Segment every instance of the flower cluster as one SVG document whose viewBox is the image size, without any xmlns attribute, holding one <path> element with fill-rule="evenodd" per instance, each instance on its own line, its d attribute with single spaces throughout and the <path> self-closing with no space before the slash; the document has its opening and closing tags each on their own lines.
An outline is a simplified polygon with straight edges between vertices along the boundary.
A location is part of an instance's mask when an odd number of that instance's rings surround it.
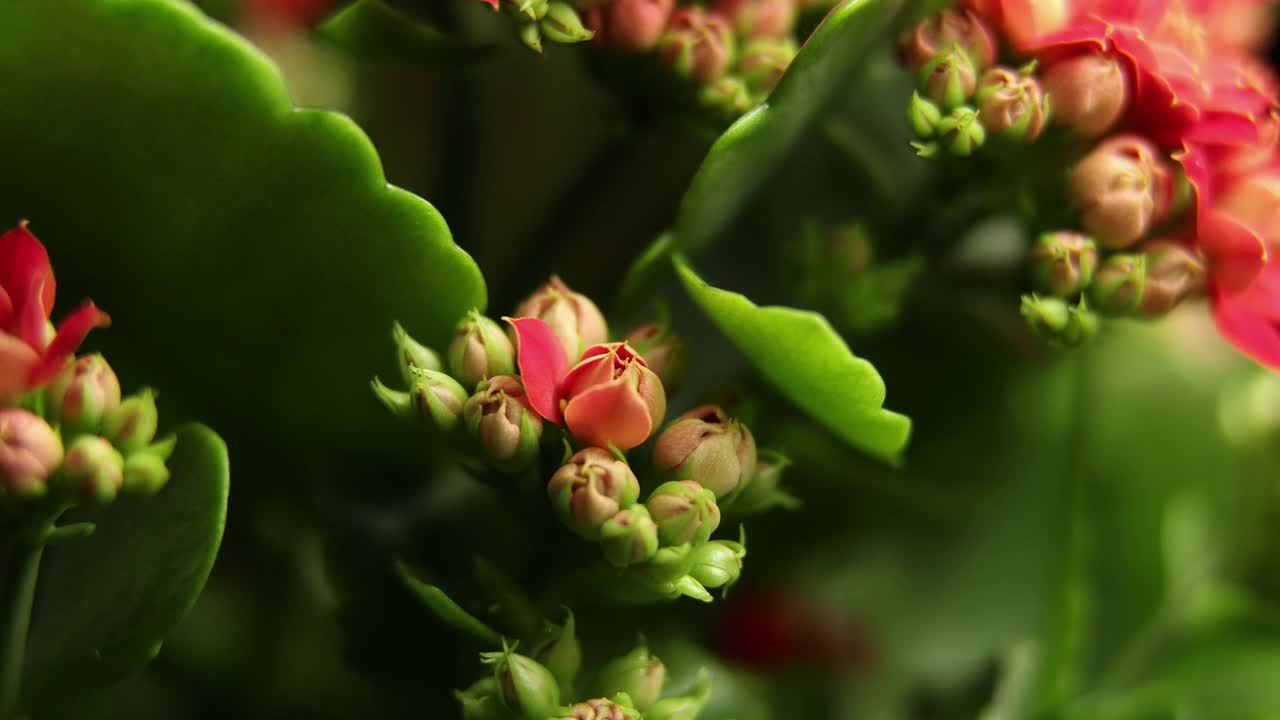
<svg viewBox="0 0 1280 720">
<path fill-rule="evenodd" d="M 603 664 L 591 685 L 596 698 L 562 704 L 565 698 L 573 695 L 574 682 L 581 663 L 581 650 L 573 634 L 571 618 L 564 628 L 556 628 L 552 646 L 542 642 L 532 657 L 518 653 L 516 647 L 504 644 L 502 651 L 482 653 L 482 661 L 493 667 L 493 673 L 457 694 L 465 718 L 477 720 L 504 717 L 532 720 L 695 720 L 710 698 L 712 686 L 705 671 L 691 690 L 683 695 L 662 698 L 666 677 L 666 665 L 650 652 L 643 642 L 631 651 Z M 565 664 L 547 652 L 549 648 L 573 647 L 573 662 Z"/>
<path fill-rule="evenodd" d="M 1047 228 L 1031 252 L 1032 273 L 1043 296 L 1024 298 L 1024 311 L 1033 326 L 1069 343 L 1087 337 L 1096 321 L 1089 314 L 1159 317 L 1188 297 L 1209 296 L 1221 331 L 1241 350 L 1265 364 L 1280 368 L 1280 213 L 1280 167 L 1275 150 L 1280 133 L 1276 79 L 1256 53 L 1270 29 L 1269 7 L 1258 0 L 1195 2 L 1191 0 L 967 0 L 916 27 L 903 41 L 904 60 L 920 70 L 924 96 L 911 104 L 911 125 L 960 155 L 972 150 L 994 129 L 1026 141 L 1039 136 L 1046 120 L 1063 129 L 1055 138 L 1068 158 L 1062 197 L 1074 211 L 1074 226 Z M 1028 64 L 1015 76 L 999 70 L 1000 90 L 988 90 L 997 70 L 986 69 L 1000 56 Z M 1017 102 L 996 100 L 1013 92 Z M 964 105 L 972 96 L 979 108 Z"/>
<path fill-rule="evenodd" d="M 55 495 L 59 501 L 111 502 L 121 491 L 150 494 L 162 488 L 170 475 L 165 463 L 174 446 L 173 439 L 154 442 L 158 420 L 153 394 L 148 389 L 123 399 L 117 376 L 102 355 L 74 355 L 89 330 L 109 324 L 108 317 L 87 300 L 55 329 L 49 318 L 55 298 L 55 279 L 46 249 L 24 223 L 0 236 L 0 498 L 17 503 Z"/>
<path fill-rule="evenodd" d="M 646 443 L 661 426 L 667 410 L 667 388 L 678 381 L 686 363 L 684 345 L 663 322 L 637 326 L 620 341 L 610 342 L 607 321 L 594 302 L 554 277 L 519 305 L 514 316 L 505 318 L 511 332 L 510 339 L 497 322 L 474 311 L 461 320 L 445 358 L 415 341 L 399 326 L 394 333 L 406 392 L 389 388 L 375 378 L 374 391 L 394 413 L 444 431 L 466 430 L 477 452 L 499 471 L 512 474 L 541 472 L 540 458 L 559 457 L 559 467 L 548 475 L 547 494 L 557 515 L 573 533 L 600 545 L 605 559 L 660 596 L 711 599 L 708 589 L 727 587 L 738 579 L 745 550 L 741 542 L 711 539 L 725 510 L 748 515 L 791 500 L 777 485 L 787 461 L 775 453 L 758 454 L 752 432 L 716 406 L 703 406 L 684 413 L 657 435 L 652 453 L 657 485 L 641 503 L 641 483 L 624 454 Z"/>
<path fill-rule="evenodd" d="M 619 55 L 650 56 L 669 74 L 681 79 L 697 91 L 697 104 L 727 116 L 736 116 L 766 99 L 798 50 L 794 35 L 800 0 L 717 0 L 713 3 L 680 5 L 676 0 L 571 0 L 562 3 L 543 0 L 481 0 L 497 10 L 504 10 L 517 21 L 520 37 L 530 47 L 540 52 L 544 38 L 560 42 L 580 42 L 590 40 L 599 47 Z"/>
</svg>

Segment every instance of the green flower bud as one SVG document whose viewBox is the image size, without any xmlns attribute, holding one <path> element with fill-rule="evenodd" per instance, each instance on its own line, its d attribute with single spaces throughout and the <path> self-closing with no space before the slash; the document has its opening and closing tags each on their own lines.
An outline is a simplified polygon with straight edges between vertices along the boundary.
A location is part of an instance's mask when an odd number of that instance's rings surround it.
<svg viewBox="0 0 1280 720">
<path fill-rule="evenodd" d="M 918 92 L 914 92 L 908 108 L 907 117 L 910 126 L 917 136 L 924 138 L 931 138 L 936 134 L 938 126 L 942 119 L 942 111 L 936 104 L 924 98 Z"/>
<path fill-rule="evenodd" d="M 1162 316 L 1174 308 L 1185 298 L 1203 291 L 1207 274 L 1204 261 L 1191 249 L 1179 243 L 1167 241 L 1159 241 L 1146 244 L 1142 248 L 1147 270 L 1146 282 L 1138 312 L 1143 317 L 1152 318 Z"/>
<path fill-rule="evenodd" d="M 115 409 L 121 402 L 121 391 L 117 375 L 99 353 L 76 358 L 45 390 L 45 408 L 47 416 L 59 424 L 64 434 L 91 433 L 98 431 L 105 415 Z"/>
<path fill-rule="evenodd" d="M 971 55 L 958 46 L 954 46 L 941 52 L 921 68 L 919 75 L 919 84 L 926 97 L 948 110 L 963 106 L 977 89 L 978 71 Z"/>
<path fill-rule="evenodd" d="M 410 392 L 393 390 L 385 386 L 379 379 L 375 378 L 372 384 L 374 392 L 389 410 L 403 419 L 421 422 L 448 432 L 456 426 L 467 398 L 466 392 L 458 382 L 444 372 L 428 370 L 418 370 Z"/>
<path fill-rule="evenodd" d="M 153 495 L 161 490 L 170 478 L 170 472 L 165 463 L 164 458 L 154 453 L 145 451 L 140 451 L 131 454 L 124 460 L 122 488 L 127 493 L 143 495 Z"/>
<path fill-rule="evenodd" d="M 688 694 L 680 696 L 667 698 L 658 701 L 644 713 L 645 720 L 695 720 L 711 698 L 712 686 L 709 672 L 704 669 L 700 674 L 697 684 Z"/>
<path fill-rule="evenodd" d="M 602 525 L 620 511 L 636 502 L 640 492 L 639 482 L 627 463 L 606 450 L 592 447 L 579 451 L 551 477 L 547 489 L 548 495 L 561 520 L 572 530 L 588 540 L 600 540 Z"/>
<path fill-rule="evenodd" d="M 645 711 L 657 702 L 661 695 L 666 678 L 666 668 L 664 663 L 650 652 L 646 644 L 642 643 L 623 656 L 614 659 L 605 664 L 596 680 L 595 686 L 598 692 L 605 694 L 617 692 L 624 692 L 631 698 L 636 709 Z"/>
<path fill-rule="evenodd" d="M 686 345 L 679 336 L 673 333 L 667 324 L 649 323 L 633 329 L 624 339 L 646 362 L 650 370 L 657 374 L 669 395 L 683 378 L 686 370 Z"/>
<path fill-rule="evenodd" d="M 153 392 L 149 389 L 144 389 L 139 393 L 125 399 L 116 407 L 106 414 L 102 422 L 102 435 L 111 441 L 120 452 L 128 454 L 146 447 L 153 439 L 157 430 L 158 414 Z"/>
<path fill-rule="evenodd" d="M 1072 305 L 1058 298 L 1044 298 L 1034 295 L 1029 295 L 1022 298 L 1021 312 L 1032 331 L 1054 344 L 1069 346 L 1076 346 L 1088 341 L 1096 334 L 1098 327 L 1098 318 L 1085 304 L 1083 299 L 1077 305 Z"/>
<path fill-rule="evenodd" d="M 792 38 L 788 37 L 780 40 L 772 39 L 762 39 L 749 42 L 742 50 L 737 61 L 736 70 L 743 78 L 749 90 L 762 96 L 767 96 L 778 83 L 799 50 Z"/>
<path fill-rule="evenodd" d="M 1098 264 L 1098 248 L 1091 238 L 1077 233 L 1060 231 L 1041 234 L 1029 255 L 1032 271 L 1037 285 L 1046 292 L 1061 297 L 1074 296 L 1091 283 Z"/>
<path fill-rule="evenodd" d="M 602 525 L 600 529 L 600 540 L 606 560 L 617 567 L 622 567 L 647 561 L 652 558 L 659 548 L 657 527 L 646 507 L 639 503 L 620 511 Z"/>
<path fill-rule="evenodd" d="M 475 393 L 464 405 L 463 414 L 468 431 L 477 439 L 488 458 L 499 469 L 510 472 L 522 470 L 536 459 L 543 428 L 542 420 L 532 409 L 520 378 L 510 375 L 499 375 L 482 382 Z"/>
<path fill-rule="evenodd" d="M 511 714 L 503 705 L 498 696 L 498 682 L 493 676 L 488 676 L 475 683 L 464 691 L 455 691 L 455 696 L 461 704 L 463 720 L 511 720 Z"/>
<path fill-rule="evenodd" d="M 517 32 L 522 43 L 527 47 L 537 53 L 543 53 L 540 25 L 536 22 L 530 22 L 519 26 Z"/>
<path fill-rule="evenodd" d="M 543 638 L 535 647 L 533 654 L 534 658 L 549 670 L 559 680 L 561 693 L 565 695 L 570 694 L 573 682 L 581 666 L 582 658 L 581 646 L 576 636 L 574 616 L 570 611 L 563 626 L 548 624 Z"/>
<path fill-rule="evenodd" d="M 758 451 L 758 460 L 752 481 L 734 500 L 731 507 L 734 514 L 744 514 L 757 513 L 778 505 L 789 509 L 799 506 L 799 501 L 784 491 L 780 489 L 780 481 L 785 470 L 790 464 L 790 460 L 777 451 L 762 449 Z"/>
<path fill-rule="evenodd" d="M 699 101 L 702 106 L 718 112 L 728 117 L 736 117 L 746 112 L 756 104 L 743 78 L 732 74 L 726 74 L 699 90 Z"/>
<path fill-rule="evenodd" d="M 87 501 L 102 503 L 112 502 L 123 485 L 124 459 L 112 444 L 103 437 L 82 434 L 68 447 L 59 479 L 66 484 L 67 488 Z"/>
<path fill-rule="evenodd" d="M 666 482 L 655 489 L 647 501 L 646 506 L 658 529 L 658 535 L 663 545 L 701 544 L 705 542 L 719 525 L 720 511 L 713 493 L 694 480 Z"/>
<path fill-rule="evenodd" d="M 540 27 L 542 35 L 555 42 L 564 43 L 575 43 L 589 40 L 594 37 L 594 33 L 585 27 L 576 9 L 570 4 L 563 2 L 551 2 L 548 6 L 547 12 L 540 22 Z"/>
<path fill-rule="evenodd" d="M 962 106 L 955 109 L 938 123 L 937 130 L 942 146 L 957 156 L 965 157 L 971 155 L 975 150 L 983 145 L 986 139 L 986 132 L 978 116 L 977 111 L 970 107 Z"/>
<path fill-rule="evenodd" d="M 406 330 L 398 323 L 394 323 L 392 331 L 392 337 L 397 350 L 398 365 L 401 376 L 406 386 L 412 386 L 421 370 L 444 371 L 443 363 L 438 353 L 430 348 L 419 343 L 407 334 Z"/>
<path fill-rule="evenodd" d="M 544 18 L 548 12 L 550 7 L 549 0 L 503 0 L 503 8 L 514 18 L 519 22 L 534 23 Z"/>
<path fill-rule="evenodd" d="M 620 696 L 613 699 L 597 698 L 578 703 L 561 711 L 560 715 L 550 720 L 641 720 L 640 712 L 626 702 L 625 696 Z"/>
<path fill-rule="evenodd" d="M 498 695 L 507 709 L 528 720 L 546 720 L 557 715 L 560 704 L 560 695 L 557 680 L 546 667 L 529 657 L 515 653 L 510 647 L 500 652 L 481 653 L 482 661 L 494 666 L 494 677 L 497 683 Z"/>
<path fill-rule="evenodd" d="M 448 351 L 449 372 L 466 387 L 472 388 L 487 378 L 497 375 L 510 375 L 515 373 L 515 361 L 514 348 L 511 341 L 503 330 L 495 321 L 472 309 L 457 326 L 454 338 Z"/>
<path fill-rule="evenodd" d="M 660 434 L 654 448 L 654 463 L 658 470 L 676 479 L 691 479 L 711 491 L 718 500 L 748 486 L 756 465 L 757 455 L 754 437 L 746 426 L 730 418 L 717 406 L 705 405 L 684 413 Z"/>
<path fill-rule="evenodd" d="M 746 554 L 745 544 L 737 542 L 722 540 L 713 540 L 693 550 L 689 574 L 706 588 L 726 587 L 736 582 L 741 573 L 742 561 Z"/>
<path fill-rule="evenodd" d="M 1125 254 L 1116 254 L 1107 258 L 1098 271 L 1090 292 L 1091 303 L 1101 312 L 1110 315 L 1126 315 L 1135 312 L 1142 302 L 1147 281 L 1146 259 L 1143 255 Z"/>
</svg>

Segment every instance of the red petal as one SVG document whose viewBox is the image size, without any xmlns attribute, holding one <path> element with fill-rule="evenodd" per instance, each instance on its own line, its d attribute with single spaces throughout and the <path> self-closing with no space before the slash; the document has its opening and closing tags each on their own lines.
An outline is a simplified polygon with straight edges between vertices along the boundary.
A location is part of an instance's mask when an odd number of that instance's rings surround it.
<svg viewBox="0 0 1280 720">
<path fill-rule="evenodd" d="M 1226 338 L 1242 352 L 1260 363 L 1280 370 L 1280 323 L 1276 322 L 1280 315 L 1280 294 L 1275 283 L 1267 282 L 1238 295 L 1228 295 L 1215 285 L 1212 292 L 1214 316 L 1220 331 Z M 1279 266 L 1271 265 L 1265 274 L 1273 275 Z"/>
<path fill-rule="evenodd" d="M 517 335 L 517 362 L 529 401 L 536 412 L 545 419 L 558 424 L 564 424 L 560 409 L 561 383 L 568 371 L 568 361 L 558 338 L 545 322 L 537 318 L 516 318 L 504 317 L 505 321 L 511 325 Z"/>
<path fill-rule="evenodd" d="M 1228 292 L 1238 292 L 1251 284 L 1267 262 L 1268 253 L 1264 241 L 1255 233 L 1243 225 L 1218 211 L 1211 211 L 1198 218 L 1198 242 L 1208 255 L 1215 282 Z"/>
<path fill-rule="evenodd" d="M 98 309 L 92 301 L 85 301 L 81 306 L 63 320 L 57 329 L 55 337 L 44 350 L 28 381 L 32 388 L 41 385 L 56 376 L 83 341 L 89 332 L 95 328 L 108 326 L 110 322 L 109 316 Z"/>
<path fill-rule="evenodd" d="M 10 327 L 10 323 L 13 321 L 15 309 L 9 294 L 1 284 L 0 287 L 0 333 L 6 332 Z"/>
<path fill-rule="evenodd" d="M 51 310 L 55 300 L 56 287 L 52 269 L 46 249 L 28 229 L 25 222 L 0 236 L 0 286 L 7 290 L 14 307 L 19 308 L 27 305 L 27 293 L 37 287 L 41 294 L 40 301 L 43 308 Z"/>
<path fill-rule="evenodd" d="M 38 360 L 37 351 L 15 336 L 0 332 L 0 405 L 10 402 L 28 388 L 28 380 Z"/>
<path fill-rule="evenodd" d="M 567 403 L 565 410 L 565 423 L 576 438 L 589 445 L 605 448 L 611 443 L 621 450 L 627 450 L 643 443 L 653 431 L 653 422 L 648 407 L 634 385 L 634 380 L 624 376 L 615 381 L 594 387 L 583 392 Z"/>
</svg>

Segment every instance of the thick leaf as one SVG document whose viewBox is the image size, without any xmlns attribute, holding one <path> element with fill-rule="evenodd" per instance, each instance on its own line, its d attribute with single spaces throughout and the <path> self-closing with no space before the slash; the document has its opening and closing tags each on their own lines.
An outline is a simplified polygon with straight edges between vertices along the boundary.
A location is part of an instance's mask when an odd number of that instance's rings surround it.
<svg viewBox="0 0 1280 720">
<path fill-rule="evenodd" d="M 881 376 L 869 362 L 854 355 L 821 314 L 784 307 L 759 307 L 742 295 L 712 287 L 698 277 L 680 256 L 674 264 L 689 295 L 761 374 L 793 402 L 853 446 L 880 458 L 896 462 L 908 440 L 912 424 L 908 417 L 883 409 L 886 392 Z"/>
<path fill-rule="evenodd" d="M 397 569 L 406 586 L 425 606 L 443 622 L 456 629 L 496 645 L 501 642 L 501 636 L 485 623 L 469 613 L 454 601 L 440 588 L 423 582 L 415 578 L 405 566 L 400 565 Z"/>
<path fill-rule="evenodd" d="M 453 40 L 431 25 L 407 16 L 381 0 L 357 0 L 315 28 L 318 35 L 338 47 L 364 60 L 421 63 L 438 61 L 461 53 L 462 49 Z"/>
<path fill-rule="evenodd" d="M 92 520 L 97 528 L 91 537 L 68 541 L 50 549 L 40 580 L 34 622 L 29 639 L 28 700 L 35 717 L 43 717 L 43 710 L 77 702 L 141 669 L 158 651 L 164 639 L 190 609 L 205 584 L 221 542 L 228 498 L 229 468 L 226 447 L 217 435 L 203 426 L 191 425 L 179 431 L 177 447 L 169 462 L 172 475 L 165 489 L 152 498 L 122 498 L 112 505 L 63 520 Z"/>
<path fill-rule="evenodd" d="M 438 346 L 446 341 L 458 316 L 486 302 L 483 280 L 471 258 L 453 244 L 444 220 L 426 201 L 386 184 L 376 153 L 365 135 L 345 115 L 294 108 L 278 71 L 247 42 L 179 0 L 43 0 L 0 3 L 0 76 L 5 78 L 0 117 L 0 152 L 10 170 L 0 175 L 0 217 L 7 225 L 29 217 L 33 231 L 49 246 L 66 303 L 91 295 L 115 320 L 111 331 L 95 334 L 114 362 L 170 393 L 189 392 L 202 415 L 246 421 L 249 427 L 303 434 L 350 448 L 391 423 L 366 387 L 371 375 L 394 373 L 388 331 L 398 318 L 413 335 Z"/>
</svg>

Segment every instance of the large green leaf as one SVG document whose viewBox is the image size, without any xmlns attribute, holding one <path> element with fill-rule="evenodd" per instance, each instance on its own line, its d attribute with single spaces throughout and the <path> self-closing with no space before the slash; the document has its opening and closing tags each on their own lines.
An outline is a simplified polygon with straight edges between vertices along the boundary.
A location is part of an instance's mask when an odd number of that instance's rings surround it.
<svg viewBox="0 0 1280 720">
<path fill-rule="evenodd" d="M 466 53 L 458 43 L 430 24 L 410 17 L 381 0 L 358 0 L 315 28 L 318 35 L 333 44 L 364 60 L 427 63 Z"/>
<path fill-rule="evenodd" d="M 848 443 L 872 455 L 895 462 L 909 439 L 911 423 L 908 417 L 883 409 L 886 393 L 883 380 L 869 361 L 856 357 L 821 314 L 785 307 L 759 307 L 742 295 L 710 286 L 698 276 L 679 256 L 674 260 L 678 274 L 691 297 L 759 372 L 793 402 Z"/>
<path fill-rule="evenodd" d="M 114 360 L 167 392 L 190 392 L 202 412 L 249 421 L 251 427 L 306 434 L 345 446 L 356 446 L 389 423 L 366 387 L 371 374 L 393 374 L 389 329 L 396 318 L 424 342 L 442 344 L 464 310 L 485 304 L 484 281 L 471 259 L 454 244 L 442 216 L 424 200 L 387 184 L 371 142 L 349 118 L 328 111 L 295 110 L 277 68 L 245 41 L 180 0 L 43 0 L 0 3 L 0 77 L 4 78 L 4 102 L 0 106 L 0 152 L 8 169 L 0 178 L 0 222 L 29 218 L 33 230 L 50 248 L 66 302 L 90 295 L 116 320 L 111 331 L 95 334 Z"/>
<path fill-rule="evenodd" d="M 137 671 L 155 655 L 164 639 L 193 605 L 211 570 L 222 537 L 229 487 L 229 468 L 226 447 L 216 434 L 203 426 L 189 425 L 179 432 L 177 445 L 169 464 L 172 475 L 164 490 L 153 498 L 121 498 L 115 504 L 74 518 L 96 523 L 92 537 L 69 541 L 50 550 L 39 583 L 35 618 L 29 639 L 27 700 L 35 717 L 43 717 L 47 709 L 85 700 L 91 694 Z"/>
</svg>

